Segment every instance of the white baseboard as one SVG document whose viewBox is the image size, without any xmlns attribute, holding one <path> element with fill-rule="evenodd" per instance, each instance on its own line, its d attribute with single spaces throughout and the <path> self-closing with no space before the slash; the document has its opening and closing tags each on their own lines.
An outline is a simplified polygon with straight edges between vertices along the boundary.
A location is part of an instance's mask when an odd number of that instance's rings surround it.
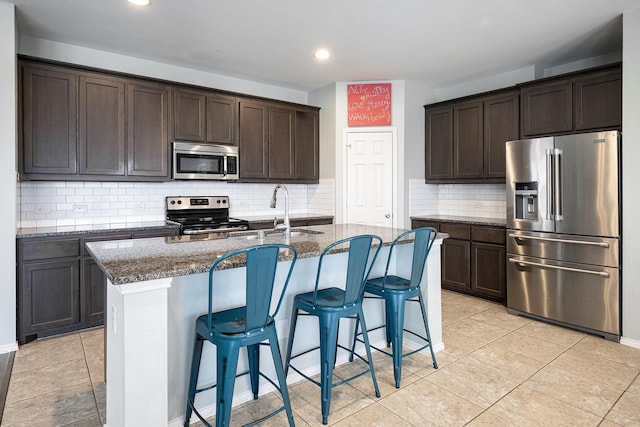
<svg viewBox="0 0 640 427">
<path fill-rule="evenodd" d="M 0 354 L 8 353 L 16 351 L 18 351 L 18 345 L 16 341 L 15 343 L 6 345 L 0 346 Z"/>
<path fill-rule="evenodd" d="M 638 340 L 627 338 L 621 337 L 620 342 L 620 344 L 640 349 L 640 340 Z"/>
</svg>

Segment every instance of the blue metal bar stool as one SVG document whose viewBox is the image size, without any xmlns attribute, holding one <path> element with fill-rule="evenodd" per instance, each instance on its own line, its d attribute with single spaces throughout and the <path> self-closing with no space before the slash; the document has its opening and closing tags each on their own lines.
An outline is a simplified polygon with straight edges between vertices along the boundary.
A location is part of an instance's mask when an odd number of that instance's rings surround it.
<svg viewBox="0 0 640 427">
<path fill-rule="evenodd" d="M 428 320 L 420 286 L 426 261 L 429 253 L 437 234 L 436 228 L 426 227 L 407 231 L 398 236 L 392 243 L 387 260 L 384 276 L 366 280 L 365 292 L 376 296 L 365 295 L 365 298 L 385 299 L 385 324 L 368 330 L 371 331 L 385 327 L 387 347 L 391 346 L 392 352 L 371 346 L 375 349 L 393 358 L 395 385 L 399 389 L 401 380 L 402 359 L 429 347 L 434 368 L 438 368 L 437 362 L 433 349 L 428 324 Z M 414 242 L 410 274 L 405 274 L 409 279 L 388 273 L 394 250 L 400 241 L 413 238 Z M 420 306 L 426 337 L 404 328 L 405 302 L 418 302 Z M 403 336 L 405 331 L 427 342 L 419 348 L 403 354 Z M 363 342 L 359 337 L 356 324 L 352 353 L 353 357 L 356 341 Z"/>
<path fill-rule="evenodd" d="M 292 246 L 272 244 L 255 246 L 230 252 L 217 259 L 209 269 L 209 306 L 208 313 L 198 317 L 196 321 L 196 337 L 194 346 L 184 426 L 188 427 L 192 412 L 207 426 L 210 426 L 194 407 L 195 394 L 216 387 L 216 427 L 229 426 L 235 378 L 249 373 L 254 400 L 258 398 L 259 377 L 261 376 L 271 383 L 282 394 L 283 406 L 270 414 L 247 425 L 253 425 L 269 418 L 285 409 L 290 427 L 294 424 L 274 319 L 279 309 L 294 266 L 297 259 L 297 252 Z M 213 298 L 221 294 L 214 294 L 214 278 L 216 270 L 237 262 L 241 262 L 243 257 L 246 262 L 246 305 L 218 312 L 212 312 Z M 216 346 L 216 384 L 198 389 L 197 384 L 203 345 L 205 339 Z M 284 256 L 291 261 L 284 284 L 275 309 L 271 308 L 279 256 Z M 260 345 L 266 345 L 263 341 L 268 341 L 275 367 L 278 384 L 259 370 L 259 357 Z M 249 370 L 238 374 L 237 369 L 240 347 L 247 347 Z M 235 286 L 239 285 L 234 283 L 226 286 Z"/>
<path fill-rule="evenodd" d="M 322 422 L 327 425 L 330 406 L 332 388 L 370 372 L 376 396 L 381 397 L 375 375 L 362 308 L 362 302 L 365 281 L 382 244 L 382 238 L 372 235 L 360 235 L 335 242 L 326 247 L 320 255 L 314 290 L 310 292 L 299 294 L 294 297 L 285 365 L 286 374 L 290 367 L 305 378 L 321 387 Z M 368 359 L 358 356 L 362 360 L 367 363 L 368 368 L 359 373 L 341 381 L 333 383 L 333 373 L 338 347 L 350 352 L 350 349 L 338 344 L 338 335 L 339 321 L 343 318 L 357 319 L 362 325 L 363 335 Z M 318 346 L 292 356 L 292 348 L 298 315 L 317 316 L 319 321 L 320 342 Z M 322 273 L 323 262 L 326 255 L 348 251 L 345 279 L 344 283 L 332 283 L 333 287 L 319 289 Z M 291 360 L 320 348 L 321 378 L 319 382 L 311 378 L 290 364 Z"/>
</svg>

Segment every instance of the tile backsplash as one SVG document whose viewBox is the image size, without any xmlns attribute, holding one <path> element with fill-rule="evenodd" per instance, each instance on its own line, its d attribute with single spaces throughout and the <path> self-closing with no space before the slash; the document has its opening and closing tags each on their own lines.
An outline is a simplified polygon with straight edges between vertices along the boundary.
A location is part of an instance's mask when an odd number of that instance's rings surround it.
<svg viewBox="0 0 640 427">
<path fill-rule="evenodd" d="M 410 180 L 410 215 L 444 215 L 471 216 L 487 218 L 506 218 L 506 193 L 504 184 L 425 184 L 423 180 Z"/>
<path fill-rule="evenodd" d="M 83 182 L 57 181 L 37 182 L 21 182 L 17 184 L 17 228 L 31 227 L 70 226 L 97 224 L 128 223 L 163 220 L 165 216 L 164 200 L 166 196 L 226 195 L 230 197 L 230 215 L 237 217 L 253 215 L 282 215 L 284 209 L 283 198 L 279 193 L 277 209 L 271 209 L 269 205 L 275 184 L 250 184 L 201 181 L 177 181 L 157 183 L 113 182 Z M 291 184 L 287 185 L 291 213 L 302 213 L 311 212 L 321 214 L 334 215 L 334 180 L 329 179 L 313 185 Z"/>
</svg>

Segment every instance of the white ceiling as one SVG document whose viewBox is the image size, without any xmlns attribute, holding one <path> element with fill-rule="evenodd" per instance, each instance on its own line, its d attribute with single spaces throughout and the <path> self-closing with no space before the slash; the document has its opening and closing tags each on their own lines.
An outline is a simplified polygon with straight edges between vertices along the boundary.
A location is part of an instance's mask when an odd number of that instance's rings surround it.
<svg viewBox="0 0 640 427">
<path fill-rule="evenodd" d="M 123 0 L 2 0 L 16 5 L 19 35 L 45 39 L 307 91 L 338 81 L 377 80 L 411 80 L 432 88 L 439 88 L 533 65 L 546 67 L 569 63 L 581 59 L 622 51 L 622 12 L 640 6 L 640 0 L 246 0 L 153 0 L 150 7 L 136 7 Z M 320 64 L 311 55 L 320 46 L 331 50 L 332 58 Z"/>
</svg>

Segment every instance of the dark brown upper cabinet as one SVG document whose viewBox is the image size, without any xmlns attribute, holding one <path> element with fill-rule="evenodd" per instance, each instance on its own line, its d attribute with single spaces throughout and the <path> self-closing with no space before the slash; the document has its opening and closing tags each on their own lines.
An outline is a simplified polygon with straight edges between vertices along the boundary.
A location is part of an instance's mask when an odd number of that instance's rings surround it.
<svg viewBox="0 0 640 427">
<path fill-rule="evenodd" d="M 208 91 L 200 91 L 177 87 L 174 91 L 174 139 L 179 140 L 222 144 L 237 145 L 236 133 L 237 121 L 237 97 Z"/>
<path fill-rule="evenodd" d="M 301 182 L 317 183 L 319 179 L 319 111 L 316 109 L 296 109 L 295 114 L 295 133 L 294 137 L 295 145 L 295 177 L 296 181 Z"/>
<path fill-rule="evenodd" d="M 127 90 L 127 176 L 169 178 L 169 101 L 170 87 L 150 82 L 128 82 Z"/>
<path fill-rule="evenodd" d="M 169 179 L 169 86 L 149 81 L 119 77 L 114 75 L 28 61 L 18 61 L 21 72 L 21 136 L 19 140 L 19 170 L 23 180 L 109 180 L 156 181 Z"/>
<path fill-rule="evenodd" d="M 22 174 L 77 174 L 77 141 L 77 96 L 78 74 L 64 68 L 40 64 L 22 67 L 22 112 L 22 139 L 22 150 L 19 150 L 21 170 Z"/>
<path fill-rule="evenodd" d="M 506 173 L 505 142 L 511 140 L 519 139 L 519 96 L 516 90 L 506 93 L 486 98 L 484 102 L 484 178 L 491 179 L 504 179 Z"/>
<path fill-rule="evenodd" d="M 239 142 L 240 164 L 240 180 L 246 182 L 281 182 L 318 183 L 319 131 L 319 112 L 317 108 L 306 108 L 282 104 L 240 99 L 239 104 Z"/>
<path fill-rule="evenodd" d="M 269 176 L 269 159 L 268 155 L 269 151 L 268 141 L 269 133 L 269 107 L 267 103 L 244 100 L 240 100 L 239 105 L 239 168 L 240 180 L 267 180 Z"/>
<path fill-rule="evenodd" d="M 567 80 L 562 80 L 536 84 L 522 88 L 521 93 L 522 128 L 522 135 L 527 136 L 563 133 L 572 130 L 572 99 L 573 87 L 571 81 Z"/>
<path fill-rule="evenodd" d="M 81 75 L 79 82 L 79 118 L 78 159 L 79 173 L 83 175 L 125 175 L 125 148 L 125 81 L 112 78 L 104 78 L 88 75 Z"/>
<path fill-rule="evenodd" d="M 453 179 L 469 179 L 474 178 L 479 179 L 483 179 L 483 104 L 482 100 L 453 105 Z"/>
<path fill-rule="evenodd" d="M 425 170 L 427 183 L 473 183 L 504 182 L 505 172 L 505 162 L 504 145 L 507 140 L 519 139 L 519 98 L 517 90 L 506 90 L 425 106 Z"/>
<path fill-rule="evenodd" d="M 622 77 L 620 64 L 553 77 L 521 85 L 522 137 L 535 137 L 607 129 L 621 129 L 622 119 Z"/>
<path fill-rule="evenodd" d="M 451 106 L 446 105 L 434 108 L 425 107 L 425 164 L 426 182 L 432 182 L 438 180 L 452 180 L 452 147 L 453 141 L 452 134 L 453 112 Z"/>
<path fill-rule="evenodd" d="M 269 151 L 269 162 L 268 178 L 274 180 L 289 180 L 295 178 L 294 164 L 295 160 L 294 131 L 295 111 L 290 108 L 278 106 L 269 106 L 269 137 L 268 141 Z"/>
<path fill-rule="evenodd" d="M 601 128 L 621 128 L 622 112 L 622 73 L 620 67 L 610 70 L 593 73 L 574 82 L 574 126 L 577 131 L 582 131 Z"/>
</svg>

